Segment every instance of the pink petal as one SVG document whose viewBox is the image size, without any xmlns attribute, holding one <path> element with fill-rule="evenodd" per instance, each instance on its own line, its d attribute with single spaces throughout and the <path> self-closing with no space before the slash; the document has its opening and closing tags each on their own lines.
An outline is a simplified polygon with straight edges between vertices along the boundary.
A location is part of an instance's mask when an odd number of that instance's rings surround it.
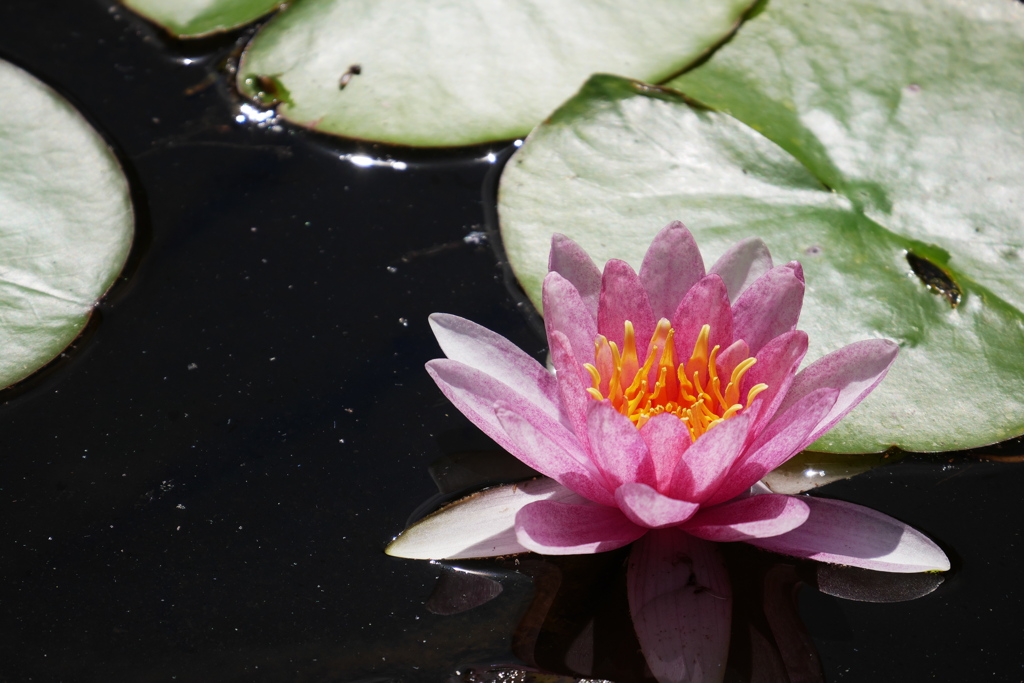
<svg viewBox="0 0 1024 683">
<path fill-rule="evenodd" d="M 765 475 L 790 459 L 810 443 L 810 437 L 815 426 L 834 404 L 839 392 L 835 389 L 823 388 L 811 393 L 795 404 L 758 436 L 732 468 L 727 478 L 705 504 L 713 505 L 730 500 L 746 490 Z"/>
<path fill-rule="evenodd" d="M 944 552 L 932 541 L 908 525 L 874 510 L 843 501 L 809 497 L 801 497 L 809 505 L 810 515 L 805 523 L 792 531 L 778 536 L 749 540 L 753 545 L 783 554 L 882 571 L 905 573 L 949 570 L 950 564 Z"/>
<path fill-rule="evenodd" d="M 501 446 L 529 466 L 561 482 L 572 490 L 587 491 L 590 495 L 614 505 L 611 493 L 603 485 L 603 478 L 590 465 L 588 455 L 572 432 L 554 418 L 550 414 L 510 388 L 478 370 L 449 359 L 437 359 L 427 363 L 427 370 L 447 398 L 471 421 Z M 519 428 L 514 435 L 508 433 L 495 411 L 495 406 L 502 406 L 504 411 L 516 413 L 530 428 Z"/>
<path fill-rule="evenodd" d="M 456 501 L 414 523 L 395 538 L 384 551 L 389 555 L 414 559 L 455 559 L 489 557 L 518 553 L 527 551 L 517 540 L 514 527 L 515 515 L 526 505 L 541 500 L 580 504 L 587 501 L 550 478 L 539 478 L 533 480 L 489 488 Z"/>
<path fill-rule="evenodd" d="M 709 541 L 730 542 L 775 536 L 791 531 L 804 523 L 810 514 L 808 504 L 801 498 L 776 494 L 754 496 L 708 508 L 704 508 L 681 528 L 689 533 Z"/>
<path fill-rule="evenodd" d="M 549 256 L 549 271 L 558 273 L 576 288 L 596 324 L 598 312 L 598 305 L 601 287 L 601 273 L 588 254 L 575 242 L 564 235 L 554 233 Z"/>
<path fill-rule="evenodd" d="M 629 320 L 633 325 L 637 341 L 638 350 L 643 353 L 642 349 L 652 337 L 656 324 L 648 296 L 638 276 L 626 262 L 616 259 L 611 259 L 606 263 L 603 275 L 598 317 L 598 329 L 609 341 L 613 341 L 623 350 L 624 323 Z M 586 357 L 576 353 L 579 358 Z"/>
<path fill-rule="evenodd" d="M 792 263 L 774 268 L 757 280 L 738 298 L 733 307 L 734 338 L 745 340 L 755 355 L 767 342 L 783 333 L 791 331 L 796 327 L 803 301 L 804 285 L 797 271 L 799 264 Z"/>
<path fill-rule="evenodd" d="M 639 430 L 640 435 L 646 444 L 651 455 L 655 471 L 656 488 L 660 491 L 667 489 L 677 466 L 683 459 L 685 453 L 691 443 L 691 438 L 685 423 L 676 416 L 669 413 L 662 413 L 652 417 Z"/>
<path fill-rule="evenodd" d="M 687 292 L 670 319 L 675 333 L 675 349 L 677 361 L 683 363 L 690 358 L 702 327 L 706 324 L 710 325 L 709 350 L 717 345 L 723 350 L 733 344 L 733 319 L 728 296 L 725 286 L 720 277 L 712 274 L 703 278 Z"/>
<path fill-rule="evenodd" d="M 606 505 L 614 505 L 614 499 L 604 477 L 589 463 L 576 438 L 549 423 L 536 423 L 509 408 L 506 403 L 500 402 L 495 407 L 495 415 L 511 441 L 516 445 L 518 452 L 510 451 L 526 464 L 588 499 Z"/>
<path fill-rule="evenodd" d="M 884 338 L 856 342 L 823 357 L 797 374 L 785 399 L 778 408 L 780 414 L 812 391 L 824 387 L 835 388 L 841 392 L 829 413 L 822 417 L 809 436 L 809 443 L 817 439 L 850 411 L 873 390 L 884 377 L 898 353 L 898 344 Z"/>
<path fill-rule="evenodd" d="M 755 434 L 762 429 L 764 424 L 774 416 L 790 389 L 798 368 L 806 353 L 808 344 L 807 334 L 799 329 L 778 336 L 767 343 L 756 355 L 756 363 L 750 368 L 741 385 L 741 398 L 745 400 L 749 389 L 761 382 L 768 386 L 759 396 L 761 404 L 753 430 Z"/>
<path fill-rule="evenodd" d="M 557 273 L 548 273 L 543 284 L 543 301 L 545 328 L 549 339 L 554 331 L 561 331 L 568 338 L 575 356 L 581 362 L 590 362 L 594 357 L 595 340 L 598 334 L 596 321 L 588 309 L 578 290 L 567 280 Z"/>
<path fill-rule="evenodd" d="M 659 493 L 650 486 L 640 483 L 626 483 L 615 489 L 615 500 L 623 514 L 633 523 L 648 528 L 661 528 L 678 525 L 692 517 L 700 508 L 700 504 L 670 498 Z"/>
<path fill-rule="evenodd" d="M 772 268 L 773 264 L 768 248 L 760 238 L 750 237 L 739 242 L 728 249 L 707 272 L 720 275 L 726 286 L 730 300 L 734 301 L 755 281 Z"/>
<path fill-rule="evenodd" d="M 610 486 L 613 490 L 624 483 L 631 482 L 640 482 L 652 485 L 656 484 L 655 468 L 647 446 L 630 419 L 620 413 L 607 401 L 592 400 L 589 405 L 587 420 L 593 461 L 604 474 Z"/>
<path fill-rule="evenodd" d="M 429 318 L 429 323 L 442 350 L 448 358 L 481 371 L 516 390 L 525 397 L 540 406 L 547 407 L 558 413 L 559 392 L 556 380 L 541 364 L 502 336 L 475 323 L 457 316 L 435 312 Z"/>
<path fill-rule="evenodd" d="M 588 554 L 607 551 L 627 545 L 643 535 L 647 530 L 632 523 L 616 508 L 597 505 L 578 505 L 539 500 L 522 508 L 516 515 L 515 526 L 518 542 L 524 547 L 534 552 L 555 555 Z"/>
<path fill-rule="evenodd" d="M 701 503 L 717 489 L 743 451 L 750 422 L 747 415 L 741 414 L 717 425 L 701 436 L 687 449 L 686 456 L 678 465 L 666 494 L 673 498 Z"/>
<path fill-rule="evenodd" d="M 645 255 L 639 274 L 639 278 L 648 295 L 655 319 L 670 318 L 689 289 L 705 274 L 702 256 L 692 235 L 680 221 L 674 221 L 661 230 L 654 238 Z"/>
<path fill-rule="evenodd" d="M 750 357 L 749 348 L 743 340 L 736 340 L 719 353 L 716 360 L 716 368 L 719 377 L 728 379 L 737 365 L 746 358 Z M 745 400 L 745 393 L 743 395 Z"/>
<path fill-rule="evenodd" d="M 569 423 L 585 450 L 589 450 L 589 436 L 587 430 L 587 409 L 594 400 L 587 391 L 580 370 L 580 366 L 572 351 L 571 345 L 567 337 L 561 331 L 554 331 L 549 338 L 551 360 L 556 372 L 556 379 L 561 399 L 561 404 Z"/>
<path fill-rule="evenodd" d="M 710 683 L 722 680 L 728 655 L 732 606 L 731 587 L 725 565 L 714 544 L 696 538 L 676 529 L 653 530 L 633 546 L 627 572 L 627 593 L 634 626 L 649 668 L 659 683 Z"/>
</svg>

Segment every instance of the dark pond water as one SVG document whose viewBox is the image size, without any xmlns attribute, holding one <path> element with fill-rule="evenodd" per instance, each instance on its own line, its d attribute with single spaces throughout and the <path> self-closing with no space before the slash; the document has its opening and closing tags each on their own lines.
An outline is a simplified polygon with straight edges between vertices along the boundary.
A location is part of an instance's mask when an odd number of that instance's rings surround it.
<svg viewBox="0 0 1024 683">
<path fill-rule="evenodd" d="M 108 2 L 83 0 L 0 3 L 0 54 L 56 87 L 79 106 L 118 151 L 134 187 L 139 233 L 129 268 L 68 356 L 21 386 L 0 394 L 0 625 L 0 681 L 430 681 L 495 679 L 487 667 L 520 665 L 531 622 L 551 632 L 525 650 L 543 665 L 557 648 L 557 620 L 537 618 L 533 578 L 558 574 L 580 590 L 559 602 L 562 616 L 607 607 L 622 654 L 603 674 L 637 681 L 643 672 L 623 673 L 631 648 L 615 587 L 622 556 L 579 562 L 466 563 L 493 578 L 472 582 L 469 599 L 501 593 L 478 608 L 456 613 L 465 586 L 431 596 L 440 577 L 454 576 L 440 565 L 388 558 L 382 549 L 421 504 L 438 493 L 427 466 L 491 446 L 442 397 L 421 367 L 438 352 L 425 322 L 429 312 L 444 310 L 477 320 L 542 358 L 545 347 L 507 287 L 496 253 L 480 234 L 486 227 L 485 187 L 496 166 L 481 158 L 504 147 L 429 154 L 372 147 L 236 122 L 238 111 L 219 69 L 238 35 L 182 47 L 165 40 L 150 26 Z M 955 570 L 936 592 L 913 602 L 870 605 L 802 589 L 798 604 L 828 681 L 1023 681 L 1022 466 L 954 456 L 910 458 L 821 492 L 881 509 L 926 531 L 950 552 Z M 354 154 L 399 158 L 408 168 L 361 167 L 342 157 Z M 764 560 L 739 554 L 734 579 L 739 583 Z M 457 478 L 455 465 L 434 470 Z M 742 681 L 742 662 L 729 675 Z"/>
</svg>

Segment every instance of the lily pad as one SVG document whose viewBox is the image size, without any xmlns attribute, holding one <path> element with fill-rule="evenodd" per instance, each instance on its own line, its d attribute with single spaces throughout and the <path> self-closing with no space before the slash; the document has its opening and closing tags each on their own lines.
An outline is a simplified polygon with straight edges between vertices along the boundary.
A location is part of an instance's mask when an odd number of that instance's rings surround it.
<svg viewBox="0 0 1024 683">
<path fill-rule="evenodd" d="M 124 265 L 133 236 L 133 213 L 126 180 L 111 150 L 78 112 L 62 97 L 26 72 L 0 60 L 0 91 L 4 92 L 5 104 L 0 113 L 0 224 L 0 360 L 0 387 L 5 387 L 29 375 L 57 356 L 82 331 L 99 297 L 109 288 Z"/>
<path fill-rule="evenodd" d="M 597 3 L 586 0 L 450 0 L 441 4 L 413 0 L 302 0 L 274 17 L 247 47 L 238 69 L 238 88 L 256 98 L 269 78 L 290 96 L 278 105 L 278 114 L 294 122 L 327 133 L 399 144 L 431 147 L 464 145 L 523 136 L 595 71 L 611 71 L 656 82 L 669 78 L 710 50 L 733 31 L 754 0 L 641 0 L 631 3 Z"/>
<path fill-rule="evenodd" d="M 199 38 L 241 27 L 280 7 L 284 4 L 282 0 L 121 0 L 125 5 L 137 13 L 158 24 L 174 36 L 180 38 Z"/>
<path fill-rule="evenodd" d="M 996 442 L 1024 432 L 1024 314 L 982 281 L 991 281 L 987 273 L 961 263 L 934 244 L 904 233 L 877 211 L 867 212 L 863 203 L 827 186 L 822 177 L 774 142 L 730 116 L 694 105 L 680 93 L 612 76 L 597 76 L 538 128 L 506 166 L 499 190 L 499 215 L 507 256 L 525 289 L 538 306 L 551 234 L 559 231 L 577 240 L 599 263 L 616 256 L 638 267 L 650 239 L 668 221 L 681 218 L 693 232 L 709 264 L 737 240 L 757 234 L 767 242 L 776 261 L 801 260 L 808 285 L 800 327 L 810 334 L 809 361 L 856 340 L 884 336 L 901 344 L 901 353 L 885 381 L 839 425 L 812 446 L 813 450 L 844 453 L 881 452 L 894 445 L 913 451 L 954 450 Z M 924 285 L 906 258 L 909 252 L 933 264 L 954 279 L 962 297 L 956 306 Z M 991 121 L 1021 134 L 1024 126 L 992 116 Z M 1024 196 L 1024 178 L 1018 175 L 1016 197 Z M 970 133 L 970 127 L 946 131 L 947 136 Z"/>
</svg>

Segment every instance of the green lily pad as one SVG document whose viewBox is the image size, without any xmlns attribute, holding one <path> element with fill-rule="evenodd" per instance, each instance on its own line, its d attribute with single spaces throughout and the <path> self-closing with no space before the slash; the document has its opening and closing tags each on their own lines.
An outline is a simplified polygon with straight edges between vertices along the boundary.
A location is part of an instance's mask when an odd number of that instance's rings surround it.
<svg viewBox="0 0 1024 683">
<path fill-rule="evenodd" d="M 137 13 L 161 26 L 175 37 L 182 38 L 199 38 L 241 27 L 278 8 L 283 4 L 282 0 L 121 0 L 125 5 Z"/>
<path fill-rule="evenodd" d="M 278 113 L 289 120 L 326 133 L 414 146 L 456 146 L 524 136 L 594 71 L 611 71 L 656 82 L 670 77 L 699 58 L 733 31 L 753 0 L 643 0 L 631 3 L 597 3 L 586 0 L 454 0 L 430 4 L 417 0 L 301 0 L 274 17 L 247 47 L 238 69 L 238 88 L 255 98 L 269 78 L 290 95 L 278 105 Z"/>
<path fill-rule="evenodd" d="M 76 110 L 57 93 L 17 67 L 0 60 L 0 86 L 5 104 L 0 113 L 0 267 L 0 388 L 19 381 L 56 357 L 82 331 L 99 297 L 109 288 L 124 265 L 132 240 L 134 219 L 126 180 L 111 150 Z"/>
<path fill-rule="evenodd" d="M 793 0 L 771 0 L 713 59 L 668 85 L 755 128 L 792 154 L 827 185 L 848 198 L 865 215 L 900 235 L 926 242 L 946 252 L 938 256 L 942 266 L 968 274 L 1018 309 L 1024 309 L 1024 181 L 1024 4 L 1005 0 L 905 0 L 895 4 L 886 0 L 810 3 Z"/>
<path fill-rule="evenodd" d="M 869 216 L 862 203 L 826 186 L 821 177 L 780 146 L 729 115 L 694 106 L 680 93 L 612 76 L 596 76 L 531 135 L 505 168 L 499 191 L 499 216 L 507 256 L 525 289 L 538 306 L 551 234 L 559 231 L 577 240 L 599 263 L 616 256 L 638 267 L 651 238 L 665 223 L 679 218 L 693 231 L 709 265 L 733 242 L 754 234 L 764 238 L 777 262 L 802 261 L 808 285 L 800 326 L 810 334 L 809 360 L 860 339 L 883 336 L 900 342 L 901 353 L 885 381 L 839 425 L 812 446 L 813 450 L 844 453 L 881 452 L 894 445 L 913 451 L 955 450 L 996 442 L 1024 432 L 1024 314 L 982 282 L 989 273 L 970 269 L 931 243 L 900 232 L 875 211 Z M 952 278 L 961 293 L 958 305 L 926 288 L 906 258 L 910 252 Z M 1024 196 L 1024 177 L 1019 177 L 1017 196 Z M 948 130 L 950 137 L 971 129 Z"/>
</svg>

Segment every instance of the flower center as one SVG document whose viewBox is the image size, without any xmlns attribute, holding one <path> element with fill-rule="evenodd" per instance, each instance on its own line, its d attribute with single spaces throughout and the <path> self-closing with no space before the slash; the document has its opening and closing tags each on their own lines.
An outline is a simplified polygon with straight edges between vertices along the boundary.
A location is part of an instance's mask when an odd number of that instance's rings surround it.
<svg viewBox="0 0 1024 683">
<path fill-rule="evenodd" d="M 593 386 L 587 390 L 595 400 L 609 399 L 616 410 L 629 417 L 639 429 L 653 416 L 662 413 L 674 414 L 686 424 L 693 441 L 717 424 L 735 415 L 750 404 L 767 385 L 759 383 L 748 390 L 745 404 L 739 402 L 740 386 L 746 373 L 757 360 L 749 356 L 735 364 L 724 390 L 718 373 L 717 360 L 720 347 L 716 345 L 708 352 L 710 326 L 706 324 L 702 327 L 690 358 L 684 363 L 677 364 L 674 355 L 674 332 L 669 321 L 663 318 L 659 321 L 649 345 L 645 362 L 641 366 L 637 351 L 633 324 L 626 320 L 623 348 L 621 352 L 615 343 L 600 334 L 595 340 L 595 362 L 584 366 L 591 375 Z"/>
</svg>

